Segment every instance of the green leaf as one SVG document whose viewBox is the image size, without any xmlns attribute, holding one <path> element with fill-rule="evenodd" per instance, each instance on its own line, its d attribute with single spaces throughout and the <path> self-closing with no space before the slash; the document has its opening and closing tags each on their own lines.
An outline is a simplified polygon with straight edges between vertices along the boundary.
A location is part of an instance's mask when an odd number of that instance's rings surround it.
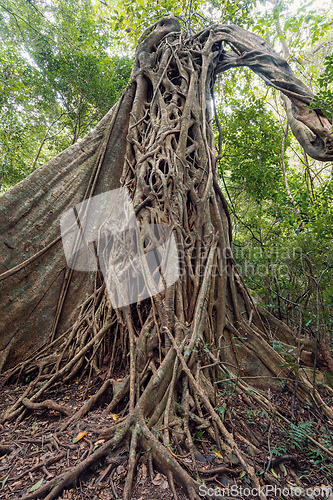
<svg viewBox="0 0 333 500">
<path fill-rule="evenodd" d="M 43 478 L 41 479 L 27 491 L 32 492 L 36 490 L 41 486 L 43 482 Z"/>
<path fill-rule="evenodd" d="M 279 476 L 278 475 L 272 467 L 271 472 L 272 473 L 274 477 L 278 478 Z"/>
<path fill-rule="evenodd" d="M 2 481 L 1 486 L 2 484 L 2 487 L 3 489 L 8 480 L 9 476 L 9 473 Z"/>
</svg>

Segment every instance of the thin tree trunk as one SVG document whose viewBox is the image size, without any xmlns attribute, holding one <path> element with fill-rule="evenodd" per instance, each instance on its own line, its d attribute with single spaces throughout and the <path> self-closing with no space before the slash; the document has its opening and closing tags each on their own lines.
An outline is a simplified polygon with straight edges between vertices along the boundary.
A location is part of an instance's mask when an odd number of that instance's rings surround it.
<svg viewBox="0 0 333 500">
<path fill-rule="evenodd" d="M 48 137 L 49 133 L 51 129 L 60 119 L 64 114 L 68 114 L 66 113 L 61 113 L 58 118 L 55 119 L 49 126 L 46 131 L 42 140 L 36 156 L 32 165 L 31 170 L 34 170 L 36 167 L 37 162 L 41 153 L 43 147 Z"/>
</svg>

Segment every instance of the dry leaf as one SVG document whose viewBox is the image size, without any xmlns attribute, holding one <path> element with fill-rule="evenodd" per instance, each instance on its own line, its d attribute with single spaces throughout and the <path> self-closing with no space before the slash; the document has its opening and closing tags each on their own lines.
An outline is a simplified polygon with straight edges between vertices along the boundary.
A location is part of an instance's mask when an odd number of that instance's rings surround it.
<svg viewBox="0 0 333 500">
<path fill-rule="evenodd" d="M 119 475 L 125 472 L 126 470 L 124 466 L 123 465 L 119 465 L 116 470 L 117 474 Z"/>
<path fill-rule="evenodd" d="M 157 473 L 155 477 L 152 481 L 153 484 L 157 486 L 160 485 L 163 479 L 161 474 L 159 473 Z"/>
<path fill-rule="evenodd" d="M 104 444 L 105 440 L 106 439 L 101 439 L 95 442 L 95 446 L 99 446 L 103 444 Z"/>
<path fill-rule="evenodd" d="M 147 466 L 144 464 L 142 464 L 141 467 L 141 472 L 142 478 L 144 481 L 147 477 Z"/>
<path fill-rule="evenodd" d="M 167 480 L 163 480 L 161 484 L 160 483 L 161 488 L 165 490 L 166 489 L 168 489 L 169 485 Z"/>
<path fill-rule="evenodd" d="M 76 443 L 81 439 L 87 434 L 87 431 L 80 431 L 77 436 L 73 439 L 73 443 L 75 444 Z"/>
</svg>

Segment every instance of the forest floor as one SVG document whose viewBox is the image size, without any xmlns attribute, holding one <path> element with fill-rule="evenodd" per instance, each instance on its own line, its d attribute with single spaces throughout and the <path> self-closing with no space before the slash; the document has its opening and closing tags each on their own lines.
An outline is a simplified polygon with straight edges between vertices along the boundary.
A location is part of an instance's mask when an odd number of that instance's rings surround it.
<svg viewBox="0 0 333 500">
<path fill-rule="evenodd" d="M 326 422 L 320 417 L 320 413 L 296 401 L 292 419 L 290 395 L 286 393 L 271 396 L 279 412 L 294 424 L 289 426 L 268 415 L 248 395 L 245 399 L 230 388 L 218 395 L 218 403 L 216 407 L 229 430 L 233 432 L 237 443 L 246 456 L 252 461 L 268 498 L 333 498 L 333 459 L 312 445 L 305 436 L 311 435 L 326 448 L 333 451 L 333 422 Z M 102 401 L 100 406 L 92 409 L 86 417 L 70 426 L 64 431 L 59 431 L 59 427 L 68 417 L 50 409 L 33 411 L 27 410 L 21 422 L 13 421 L 0 426 L 0 499 L 21 499 L 35 491 L 43 484 L 79 463 L 105 441 L 101 437 L 103 430 L 113 425 L 126 414 L 126 407 L 120 408 L 118 414 L 103 416 L 103 410 L 107 403 Z M 245 473 L 241 469 L 236 456 L 231 455 L 227 462 L 205 434 L 198 431 L 195 436 L 197 467 L 202 486 L 201 497 L 206 498 L 218 498 L 224 487 L 223 498 L 244 499 L 258 498 L 252 491 Z M 127 471 L 127 452 L 125 448 L 122 464 L 113 467 L 111 459 L 97 464 L 79 479 L 76 486 L 62 493 L 61 499 L 80 500 L 108 500 L 121 498 Z M 143 452 L 138 458 L 137 473 L 132 498 L 138 500 L 173 499 L 166 477 L 153 467 Z M 48 398 L 64 406 L 72 413 L 94 394 L 101 383 L 98 378 L 89 382 L 87 391 L 87 381 L 79 380 L 70 385 L 59 384 L 48 394 Z M 0 394 L 0 415 L 24 393 L 25 385 L 4 386 Z M 195 470 L 189 453 L 179 458 L 184 467 L 195 476 Z M 187 495 L 178 487 L 179 500 L 185 500 Z M 326 403 L 333 405 L 333 399 L 326 398 Z"/>
</svg>

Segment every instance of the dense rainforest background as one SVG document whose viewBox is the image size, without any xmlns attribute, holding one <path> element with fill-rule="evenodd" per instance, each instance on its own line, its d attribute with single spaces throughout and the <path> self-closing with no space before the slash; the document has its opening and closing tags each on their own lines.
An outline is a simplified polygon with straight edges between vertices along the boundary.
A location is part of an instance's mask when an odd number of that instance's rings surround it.
<svg viewBox="0 0 333 500">
<path fill-rule="evenodd" d="M 63 168 L 72 153 L 86 173 L 90 167 L 74 148 L 83 143 L 82 152 L 96 140 L 100 147 L 97 157 L 103 175 L 104 155 L 110 145 L 105 138 L 106 122 L 120 119 L 128 144 L 122 180 L 131 190 L 140 217 L 164 222 L 187 209 L 183 227 L 175 222 L 188 257 L 185 265 L 192 271 L 205 262 L 203 275 L 191 274 L 163 297 L 119 311 L 110 305 L 100 275 L 96 274 L 92 292 L 85 297 L 76 274 L 62 268 L 43 297 L 56 305 L 49 341 L 27 360 L 10 351 L 14 336 L 1 351 L 0 370 L 9 366 L 1 382 L 10 386 L 9 407 L 3 397 L 0 432 L 25 432 L 31 415 L 38 414 L 33 424 L 29 458 L 44 451 L 43 410 L 64 413 L 69 420 L 46 422 L 54 431 L 53 455 L 41 458 L 43 477 L 35 461 L 29 462 L 29 486 L 22 489 L 23 498 L 56 498 L 87 475 L 80 486 L 62 498 L 131 498 L 133 488 L 143 498 L 151 498 L 151 489 L 144 486 L 148 473 L 152 488 L 163 485 L 156 498 L 198 498 L 197 487 L 211 481 L 228 487 L 231 476 L 252 486 L 286 482 L 293 488 L 320 485 L 324 499 L 332 472 L 333 350 L 333 163 L 312 159 L 291 132 L 292 114 L 290 104 L 263 70 L 250 61 L 247 69 L 234 61 L 256 50 L 264 61 L 273 57 L 270 48 L 238 30 L 238 26 L 267 40 L 314 95 L 310 107 L 323 127 L 333 116 L 333 2 L 260 0 L 117 2 L 98 0 L 0 0 L 0 193 L 14 213 L 8 225 L 11 240 L 3 245 L 7 257 L 18 250 L 12 241 L 22 243 L 16 229 L 25 217 L 30 228 L 35 211 L 44 214 L 49 204 L 36 188 L 36 200 L 26 198 L 25 190 L 55 168 L 54 157 L 71 146 L 60 159 Z M 56 236 L 38 245 L 40 230 L 36 224 L 32 247 L 27 246 L 24 263 L 4 264 L 0 278 L 6 298 L 11 295 L 30 317 L 29 307 L 47 281 L 28 266 L 45 254 L 47 273 L 59 264 Z M 0 444 L 0 480 L 9 498 L 14 498 L 25 472 L 14 465 L 16 448 L 7 442 Z M 210 97 L 201 79 L 191 76 L 205 74 L 208 41 L 219 36 L 237 55 L 232 55 L 212 41 L 211 54 L 221 53 L 220 64 L 233 67 L 227 72 L 217 71 Z M 164 157 L 157 160 L 162 185 L 167 176 L 171 201 L 177 191 L 176 172 L 194 169 L 184 184 L 183 202 L 170 208 L 154 174 L 149 175 L 151 149 Z M 208 276 L 214 259 L 229 260 L 227 279 Z M 209 141 L 216 147 L 218 180 L 204 170 L 200 160 L 215 161 Z M 70 205 L 58 181 L 54 184 L 55 211 Z M 140 164 L 147 160 L 141 183 L 148 178 L 157 201 L 140 188 Z M 209 115 L 214 136 L 197 122 L 203 108 Z M 193 114 L 187 137 L 177 128 L 186 113 Z M 51 159 L 49 169 L 25 182 L 26 177 Z M 59 460 L 64 466 L 58 479 L 47 468 Z M 88 198 L 100 189 L 98 174 L 84 196 Z M 68 192 L 74 188 L 78 173 L 68 174 Z M 99 438 L 90 438 L 95 420 L 101 427 Z M 184 50 L 176 50 L 180 28 L 184 34 Z M 244 353 L 251 370 L 235 364 Z M 284 93 L 292 92 L 293 79 L 287 71 L 290 87 L 281 85 Z M 171 111 L 167 128 L 160 107 Z M 67 456 L 54 455 L 61 446 L 68 447 Z M 63 445 L 62 435 L 70 432 L 71 445 Z M 213 107 L 197 104 L 213 96 Z M 79 392 L 77 406 L 73 403 L 75 383 Z M 33 280 L 41 287 L 30 297 Z M 146 77 L 154 90 L 140 86 Z M 9 297 L 8 316 L 16 309 Z M 103 428 L 107 416 L 114 428 Z M 71 400 L 70 410 L 58 401 Z M 70 301 L 80 312 L 75 318 Z M 192 111 L 189 95 L 196 95 Z M 140 341 L 153 345 L 145 351 Z M 56 281 L 64 270 L 62 286 Z M 200 219 L 204 202 L 209 207 Z M 215 256 L 217 246 L 226 253 Z M 129 106 L 134 87 L 137 96 Z M 72 382 L 67 390 L 60 382 Z M 161 133 L 165 140 L 153 142 Z M 270 498 L 267 490 L 258 496 Z M 97 125 L 89 139 L 85 136 Z"/>
</svg>

